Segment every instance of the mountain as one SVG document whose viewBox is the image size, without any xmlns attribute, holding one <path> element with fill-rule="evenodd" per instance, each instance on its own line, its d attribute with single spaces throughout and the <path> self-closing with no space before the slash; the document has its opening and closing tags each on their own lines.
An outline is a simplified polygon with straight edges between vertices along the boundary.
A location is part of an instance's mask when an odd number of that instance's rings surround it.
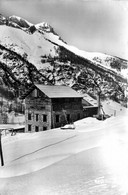
<svg viewBox="0 0 128 195">
<path fill-rule="evenodd" d="M 117 57 L 95 52 L 90 52 L 82 51 L 74 47 L 67 44 L 55 31 L 50 25 L 44 22 L 35 25 L 30 23 L 26 20 L 22 18 L 15 16 L 5 17 L 1 15 L 0 16 L 0 83 L 7 85 L 18 91 L 20 88 L 20 93 L 22 93 L 30 86 L 35 82 L 41 83 L 56 84 L 62 84 L 69 85 L 75 89 L 89 94 L 94 97 L 97 91 L 101 94 L 103 98 L 108 97 L 115 99 L 117 101 L 122 101 L 126 100 L 125 93 L 127 85 L 128 67 L 128 61 Z"/>
</svg>

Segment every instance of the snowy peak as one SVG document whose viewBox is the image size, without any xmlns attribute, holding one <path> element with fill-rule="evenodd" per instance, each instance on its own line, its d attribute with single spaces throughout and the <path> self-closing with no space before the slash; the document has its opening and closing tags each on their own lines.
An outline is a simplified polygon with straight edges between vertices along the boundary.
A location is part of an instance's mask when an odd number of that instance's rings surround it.
<svg viewBox="0 0 128 195">
<path fill-rule="evenodd" d="M 4 25 L 9 26 L 20 29 L 28 33 L 28 34 L 32 34 L 36 32 L 37 31 L 42 34 L 47 33 L 51 33 L 58 36 L 60 40 L 62 40 L 64 42 L 58 35 L 54 30 L 52 26 L 51 26 L 46 22 L 42 22 L 38 24 L 33 24 L 29 22 L 23 18 L 22 18 L 18 16 L 13 15 L 8 17 L 4 17 L 1 13 L 0 16 L 0 25 Z"/>
<path fill-rule="evenodd" d="M 0 28 L 0 63 L 3 68 L 3 74 L 5 74 L 7 80 L 3 80 L 3 83 L 13 83 L 10 85 L 14 85 L 20 81 L 21 86 L 23 82 L 27 86 L 29 81 L 30 84 L 37 82 L 37 83 L 60 84 L 70 85 L 72 87 L 77 90 L 81 90 L 94 96 L 95 96 L 95 84 L 96 82 L 98 87 L 99 85 L 105 97 L 110 97 L 118 100 L 122 100 L 124 96 L 124 91 L 126 87 L 126 81 L 128 74 L 128 61 L 121 59 L 117 57 L 95 52 L 88 52 L 80 50 L 79 49 L 64 42 L 60 37 L 48 23 L 44 22 L 34 25 L 23 19 L 19 17 L 15 16 L 11 16 L 6 18 L 0 14 L 0 19 L 1 23 Z M 10 82 L 6 73 L 5 68 L 8 70 L 9 77 L 11 81 Z M 5 78 L 5 77 L 1 76 L 1 79 Z"/>
<path fill-rule="evenodd" d="M 40 30 L 41 31 L 50 32 L 54 32 L 53 28 L 47 23 L 45 22 L 43 22 L 35 25 L 36 29 Z"/>
<path fill-rule="evenodd" d="M 28 29 L 31 25 L 32 27 L 32 24 L 26 20 L 20 17 L 14 15 L 12 16 L 6 17 L 1 14 L 0 15 L 0 25 L 5 25 L 13 27 L 22 29 L 23 30 Z"/>
<path fill-rule="evenodd" d="M 1 25 L 6 23 L 6 19 L 1 13 L 0 15 L 0 25 Z"/>
<path fill-rule="evenodd" d="M 29 28 L 32 24 L 26 20 L 20 17 L 13 15 L 14 16 L 10 16 L 8 19 L 9 21 L 14 23 L 18 25 L 22 28 Z"/>
<path fill-rule="evenodd" d="M 38 39 L 43 40 L 47 40 L 44 42 L 51 42 L 52 47 L 56 45 L 59 47 L 63 47 L 67 50 L 73 53 L 78 56 L 83 58 L 88 61 L 89 61 L 94 64 L 93 65 L 98 67 L 98 66 L 104 70 L 113 71 L 117 74 L 126 78 L 127 78 L 128 74 L 128 61 L 112 56 L 101 53 L 95 52 L 89 52 L 80 50 L 77 48 L 73 46 L 66 44 L 61 38 L 47 22 L 43 22 L 35 25 L 20 17 L 14 15 L 9 17 L 5 17 L 2 15 L 0 15 L 0 24 L 3 25 L 14 27 L 23 30 L 27 34 L 29 34 L 29 36 L 26 35 L 21 32 L 20 34 L 19 31 L 15 32 L 15 35 L 19 40 L 19 42 L 23 42 L 26 48 L 26 44 L 29 40 L 30 43 L 34 41 L 29 39 L 31 39 L 30 34 L 32 35 L 33 33 L 35 39 L 33 44 L 27 44 L 28 49 L 34 48 L 34 52 L 35 54 L 40 53 L 40 56 L 42 52 L 45 56 L 45 53 L 46 47 L 42 46 L 41 41 L 37 44 L 36 43 L 37 38 Z M 14 41 L 15 43 L 15 37 L 11 37 L 9 37 L 13 35 L 6 36 L 2 35 L 3 36 L 0 36 L 2 39 L 1 41 L 3 42 L 5 38 L 7 39 L 7 37 Z M 47 50 L 52 52 L 53 49 L 47 47 L 48 48 Z M 41 60 L 38 60 L 38 64 L 42 65 Z M 36 48 L 35 50 L 35 44 L 36 45 L 38 46 Z M 19 48 L 19 44 L 15 44 L 18 46 Z M 14 44 L 12 40 L 12 42 L 13 46 Z M 24 49 L 24 46 L 21 47 Z M 49 54 L 47 53 L 46 53 L 47 56 Z M 49 45 L 49 43 L 48 44 L 45 45 Z M 23 41 L 21 40 L 24 39 Z M 33 51 L 32 54 L 33 56 Z"/>
</svg>

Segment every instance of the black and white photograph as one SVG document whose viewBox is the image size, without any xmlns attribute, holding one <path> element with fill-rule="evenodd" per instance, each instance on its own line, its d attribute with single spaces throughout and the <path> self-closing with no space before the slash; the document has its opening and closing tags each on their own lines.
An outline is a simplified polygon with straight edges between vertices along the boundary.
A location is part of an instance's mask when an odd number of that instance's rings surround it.
<svg viewBox="0 0 128 195">
<path fill-rule="evenodd" d="M 128 127 L 127 123 L 128 117 L 128 0 L 0 0 L 0 195 L 128 195 Z"/>
</svg>

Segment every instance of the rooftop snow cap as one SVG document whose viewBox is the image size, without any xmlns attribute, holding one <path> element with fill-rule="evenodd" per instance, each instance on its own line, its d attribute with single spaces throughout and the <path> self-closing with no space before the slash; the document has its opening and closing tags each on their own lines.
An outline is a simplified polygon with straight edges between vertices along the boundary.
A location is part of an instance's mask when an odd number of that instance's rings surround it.
<svg viewBox="0 0 128 195">
<path fill-rule="evenodd" d="M 74 90 L 71 88 L 67 86 L 55 85 L 46 85 L 36 84 L 35 86 L 46 95 L 50 98 L 82 98 L 82 96 Z"/>
</svg>

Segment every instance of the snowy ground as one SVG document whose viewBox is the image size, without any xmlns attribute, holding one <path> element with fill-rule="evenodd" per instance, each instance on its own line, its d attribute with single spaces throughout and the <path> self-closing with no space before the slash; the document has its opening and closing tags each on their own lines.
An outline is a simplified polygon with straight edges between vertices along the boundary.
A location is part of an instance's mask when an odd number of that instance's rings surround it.
<svg viewBox="0 0 128 195">
<path fill-rule="evenodd" d="M 11 113 L 8 113 L 8 123 L 11 124 L 24 124 L 25 122 L 25 115 L 21 114 L 19 114 L 15 115 L 15 112 L 12 111 Z"/>
<path fill-rule="evenodd" d="M 128 146 L 128 135 L 127 120 L 128 114 L 127 109 L 118 108 L 113 105 L 111 109 L 109 106 L 109 110 L 117 108 L 116 112 L 118 114 L 104 121 L 99 121 L 94 118 L 88 118 L 75 122 L 76 130 L 64 130 L 56 129 L 43 132 L 34 133 L 18 134 L 14 136 L 3 136 L 2 139 L 3 151 L 5 163 L 5 167 L 0 167 L 0 194 L 5 195 L 21 195 L 25 194 L 30 195 L 63 195 L 67 194 L 80 195 L 125 195 L 128 191 L 127 182 L 128 184 L 128 158 L 127 154 Z"/>
</svg>

